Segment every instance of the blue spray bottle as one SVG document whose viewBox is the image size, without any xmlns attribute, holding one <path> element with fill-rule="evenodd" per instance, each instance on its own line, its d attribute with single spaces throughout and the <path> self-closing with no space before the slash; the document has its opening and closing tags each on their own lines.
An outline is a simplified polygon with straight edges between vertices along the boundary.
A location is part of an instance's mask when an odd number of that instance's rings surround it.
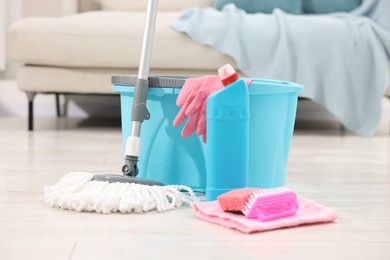
<svg viewBox="0 0 390 260">
<path fill-rule="evenodd" d="M 206 197 L 207 201 L 215 200 L 220 195 L 230 190 L 247 186 L 249 142 L 249 93 L 248 88 L 244 80 L 240 79 L 238 75 L 231 65 L 227 64 L 218 70 L 222 82 L 225 87 L 209 96 L 207 100 L 207 113 L 206 111 L 207 127 L 206 162 L 207 175 L 206 188 Z"/>
</svg>

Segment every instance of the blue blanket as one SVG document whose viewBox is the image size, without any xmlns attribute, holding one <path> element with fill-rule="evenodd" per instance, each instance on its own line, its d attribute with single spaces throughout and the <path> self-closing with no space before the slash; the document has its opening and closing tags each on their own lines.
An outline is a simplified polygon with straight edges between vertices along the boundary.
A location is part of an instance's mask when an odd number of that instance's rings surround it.
<svg viewBox="0 0 390 260">
<path fill-rule="evenodd" d="M 186 9 L 179 18 L 171 26 L 178 31 L 187 33 L 194 41 L 211 46 L 217 50 L 230 56 L 235 60 L 239 69 L 249 77 L 270 78 L 295 82 L 305 86 L 305 90 L 301 96 L 306 97 L 321 104 L 340 119 L 345 127 L 361 135 L 372 135 L 375 131 L 380 120 L 381 112 L 381 101 L 389 83 L 390 35 L 390 0 L 363 0 L 362 5 L 350 13 L 336 13 L 328 15 L 295 15 L 287 14 L 277 9 L 271 14 L 248 14 L 232 5 L 226 5 L 222 11 L 218 11 L 212 8 L 201 9 L 197 8 Z"/>
</svg>

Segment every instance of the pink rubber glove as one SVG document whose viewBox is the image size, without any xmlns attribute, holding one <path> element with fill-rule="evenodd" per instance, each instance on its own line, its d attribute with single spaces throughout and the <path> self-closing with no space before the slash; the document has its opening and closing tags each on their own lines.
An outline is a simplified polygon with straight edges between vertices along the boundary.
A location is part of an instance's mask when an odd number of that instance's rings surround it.
<svg viewBox="0 0 390 260">
<path fill-rule="evenodd" d="M 208 96 L 224 87 L 219 77 L 220 76 L 205 76 L 201 86 L 198 92 L 195 97 L 189 105 L 185 111 L 185 115 L 189 116 L 194 115 L 200 110 L 199 115 L 196 115 L 198 121 L 196 129 L 196 134 L 199 135 L 205 134 L 206 130 L 206 110 L 207 100 Z M 246 84 L 249 86 L 252 80 L 245 80 Z"/>
<path fill-rule="evenodd" d="M 187 116 L 185 112 L 195 97 L 199 90 L 202 85 L 204 78 L 188 78 L 182 87 L 181 91 L 179 93 L 178 97 L 176 101 L 176 105 L 182 107 L 174 120 L 173 124 L 175 127 L 179 125 L 185 120 Z"/>
<path fill-rule="evenodd" d="M 173 123 L 174 126 L 177 126 L 184 121 L 187 116 L 189 119 L 185 125 L 182 132 L 182 137 L 187 137 L 195 131 L 197 135 L 203 135 L 203 141 L 206 142 L 206 105 L 207 97 L 212 93 L 218 90 L 224 86 L 218 76 L 206 76 L 199 78 L 193 78 L 187 79 L 180 92 L 176 102 L 177 105 L 183 107 L 180 110 Z"/>
<path fill-rule="evenodd" d="M 203 141 L 206 142 L 206 111 L 207 97 L 211 94 L 224 87 L 222 83 L 218 76 L 205 76 L 201 86 L 197 94 L 188 107 L 185 112 L 186 116 L 190 116 L 190 121 L 194 117 L 193 121 L 197 120 L 196 124 L 192 124 L 187 127 L 187 123 L 183 130 L 188 137 L 191 133 L 195 131 L 197 135 L 203 135 Z"/>
<path fill-rule="evenodd" d="M 220 76 L 204 76 L 206 77 L 201 77 L 205 79 L 204 80 L 195 97 L 192 101 L 190 105 L 188 107 L 185 112 L 186 115 L 190 115 L 194 113 L 198 110 L 206 106 L 206 103 L 202 101 L 206 100 L 209 95 L 217 91 L 223 87 L 223 85 L 219 77 Z"/>
<path fill-rule="evenodd" d="M 197 135 L 202 135 L 203 142 L 206 143 L 206 111 L 207 97 L 211 94 L 224 87 L 219 77 L 220 76 L 205 76 L 200 78 L 191 78 L 187 79 L 180 92 L 176 102 L 177 106 L 182 106 L 173 123 L 174 127 L 180 125 L 188 116 L 189 118 L 182 130 L 182 136 L 187 137 L 195 131 Z M 251 80 L 246 80 L 247 85 L 251 84 Z"/>
<path fill-rule="evenodd" d="M 206 144 L 206 110 L 207 100 L 208 96 L 224 87 L 223 86 L 222 82 L 218 76 L 207 76 L 200 89 L 199 92 L 194 99 L 185 112 L 187 115 L 191 115 L 200 109 L 200 113 L 198 117 L 198 121 L 196 129 L 196 135 L 203 135 L 203 140 Z M 249 86 L 252 80 L 246 80 L 246 84 Z"/>
</svg>

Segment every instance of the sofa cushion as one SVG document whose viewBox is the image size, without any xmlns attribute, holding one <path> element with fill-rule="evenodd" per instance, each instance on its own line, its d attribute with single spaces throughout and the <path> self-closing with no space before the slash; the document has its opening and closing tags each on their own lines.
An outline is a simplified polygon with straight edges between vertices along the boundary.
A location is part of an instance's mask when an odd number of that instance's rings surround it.
<svg viewBox="0 0 390 260">
<path fill-rule="evenodd" d="M 226 4 L 233 4 L 240 9 L 244 10 L 248 13 L 256 13 L 260 12 L 265 13 L 272 13 L 275 8 L 278 8 L 286 12 L 294 14 L 301 14 L 301 0 L 275 0 L 271 1 L 267 0 L 260 0 L 256 1 L 250 0 L 214 0 L 214 7 L 220 11 Z"/>
<path fill-rule="evenodd" d="M 337 12 L 349 12 L 361 5 L 362 1 L 363 0 L 326 0 L 328 1 L 320 0 L 302 0 L 302 8 L 304 13 L 308 13 L 321 14 Z"/>
<path fill-rule="evenodd" d="M 145 12 L 148 4 L 148 0 L 94 0 L 102 6 L 102 10 L 115 11 L 140 11 Z M 160 0 L 158 6 L 158 11 L 180 11 L 186 8 L 197 7 L 207 7 L 212 5 L 213 0 Z"/>
<path fill-rule="evenodd" d="M 35 17 L 23 19 L 11 25 L 8 31 L 7 43 L 8 47 L 7 54 L 9 59 L 22 62 L 26 64 L 65 67 L 98 68 L 138 68 L 144 28 L 145 12 L 110 12 L 98 11 L 57 18 L 41 17 Z M 191 69 L 200 70 L 215 69 L 226 63 L 234 63 L 232 59 L 227 56 L 216 51 L 210 47 L 197 43 L 184 34 L 177 32 L 170 27 L 171 22 L 179 17 L 180 12 L 162 12 L 158 14 L 152 59 L 152 68 L 173 69 Z"/>
</svg>

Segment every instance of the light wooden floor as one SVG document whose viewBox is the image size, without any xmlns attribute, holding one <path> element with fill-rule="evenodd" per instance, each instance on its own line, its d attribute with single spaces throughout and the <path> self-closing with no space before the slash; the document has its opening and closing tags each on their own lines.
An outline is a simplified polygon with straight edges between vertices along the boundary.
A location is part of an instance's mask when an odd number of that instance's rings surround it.
<svg viewBox="0 0 390 260">
<path fill-rule="evenodd" d="M 71 171 L 77 170 L 94 172 L 119 170 L 122 163 L 122 147 L 120 129 L 116 121 L 111 121 L 109 126 L 102 126 L 92 120 L 75 118 L 57 119 L 50 117 L 38 117 L 36 121 L 37 129 L 34 133 L 27 133 L 25 117 L 0 117 L 0 259 L 214 259 L 390 259 L 390 137 L 384 134 L 366 138 L 349 134 L 343 135 L 338 127 L 322 130 L 317 127 L 298 129 L 294 137 L 288 166 L 287 185 L 299 194 L 313 199 L 336 210 L 340 216 L 335 224 L 305 226 L 249 235 L 198 220 L 190 207 L 161 214 L 153 213 L 138 215 L 76 213 L 48 208 L 43 202 L 42 186 L 53 184 L 62 176 Z"/>
</svg>

